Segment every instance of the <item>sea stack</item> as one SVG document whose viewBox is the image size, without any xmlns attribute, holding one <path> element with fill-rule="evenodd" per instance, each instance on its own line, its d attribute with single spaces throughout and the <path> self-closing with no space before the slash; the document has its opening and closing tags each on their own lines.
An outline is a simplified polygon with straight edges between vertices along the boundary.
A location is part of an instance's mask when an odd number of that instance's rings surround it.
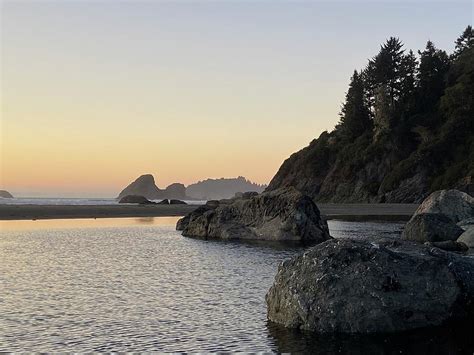
<svg viewBox="0 0 474 355">
<path fill-rule="evenodd" d="M 142 175 L 120 192 L 118 199 L 122 198 L 129 195 L 142 196 L 150 200 L 175 199 L 186 199 L 186 189 L 184 185 L 180 183 L 173 183 L 163 190 L 156 186 L 154 176 L 150 174 Z"/>
</svg>

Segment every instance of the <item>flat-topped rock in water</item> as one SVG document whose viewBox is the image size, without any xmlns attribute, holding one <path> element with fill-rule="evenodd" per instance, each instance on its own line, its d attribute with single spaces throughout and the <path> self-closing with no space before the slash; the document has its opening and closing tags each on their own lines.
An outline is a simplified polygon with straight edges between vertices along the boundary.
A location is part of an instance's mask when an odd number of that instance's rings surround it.
<svg viewBox="0 0 474 355">
<path fill-rule="evenodd" d="M 122 197 L 119 201 L 119 203 L 124 203 L 143 204 L 155 204 L 154 202 L 150 201 L 146 198 L 142 196 L 136 195 L 129 195 Z"/>
<path fill-rule="evenodd" d="M 287 188 L 255 195 L 221 201 L 211 201 L 205 205 L 200 207 L 177 222 L 177 229 L 182 231 L 184 236 L 208 239 L 238 239 L 284 241 L 289 241 L 305 243 L 318 243 L 330 239 L 327 224 L 321 217 L 319 210 L 311 199 L 293 188 Z"/>
<path fill-rule="evenodd" d="M 320 244 L 308 250 L 303 254 L 281 263 L 273 285 L 266 296 L 268 319 L 290 328 L 299 328 L 324 333 L 389 333 L 436 326 L 455 320 L 474 317 L 474 258 L 469 257 L 414 243 L 388 240 L 378 242 L 360 241 L 345 239 L 335 239 Z"/>
<path fill-rule="evenodd" d="M 0 190 L 0 198 L 14 198 L 13 195 L 11 195 L 8 191 L 4 190 Z"/>
</svg>

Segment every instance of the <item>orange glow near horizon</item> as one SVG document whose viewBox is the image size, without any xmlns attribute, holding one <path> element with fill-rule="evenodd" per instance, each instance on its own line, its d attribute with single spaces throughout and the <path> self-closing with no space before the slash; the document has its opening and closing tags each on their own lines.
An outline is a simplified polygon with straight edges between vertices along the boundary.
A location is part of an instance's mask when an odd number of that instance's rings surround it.
<svg viewBox="0 0 474 355">
<path fill-rule="evenodd" d="M 393 3 L 379 4 L 369 2 L 366 6 L 325 2 L 221 2 L 197 1 L 187 2 L 157 1 L 18 1 L 0 0 L 1 77 L 0 138 L 0 188 L 23 197 L 50 196 L 114 197 L 127 185 L 141 174 L 152 173 L 160 189 L 176 181 L 187 185 L 208 178 L 243 176 L 256 183 L 267 185 L 285 159 L 338 122 L 340 105 L 344 98 L 349 78 L 355 68 L 360 69 L 390 35 L 405 40 L 406 48 L 419 49 L 432 37 L 440 48 L 447 48 L 471 19 L 464 4 L 433 4 L 416 8 L 423 16 L 423 27 L 414 4 Z"/>
</svg>

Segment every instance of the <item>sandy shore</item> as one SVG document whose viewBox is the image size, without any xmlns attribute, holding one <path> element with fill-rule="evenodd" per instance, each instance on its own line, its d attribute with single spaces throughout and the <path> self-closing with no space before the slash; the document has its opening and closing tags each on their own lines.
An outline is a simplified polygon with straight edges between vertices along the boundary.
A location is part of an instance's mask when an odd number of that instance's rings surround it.
<svg viewBox="0 0 474 355">
<path fill-rule="evenodd" d="M 0 220 L 20 220 L 43 219 L 91 218 L 134 217 L 165 217 L 180 216 L 184 215 L 198 207 L 197 205 L 85 205 L 0 205 Z M 328 219 L 338 219 L 355 221 L 372 220 L 408 220 L 416 209 L 418 205 L 412 204 L 318 204 L 322 214 Z"/>
</svg>

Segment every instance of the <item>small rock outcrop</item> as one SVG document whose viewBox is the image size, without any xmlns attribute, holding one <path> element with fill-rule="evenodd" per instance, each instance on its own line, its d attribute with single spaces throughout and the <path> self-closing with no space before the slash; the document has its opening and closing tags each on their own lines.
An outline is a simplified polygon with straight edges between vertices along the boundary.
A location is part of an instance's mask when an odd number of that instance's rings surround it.
<svg viewBox="0 0 474 355">
<path fill-rule="evenodd" d="M 177 229 L 183 231 L 183 236 L 207 239 L 238 239 L 284 241 L 289 241 L 305 243 L 318 243 L 330 239 L 327 224 L 321 217 L 319 210 L 311 199 L 293 188 L 288 188 L 251 196 L 220 201 L 211 201 L 205 205 L 200 207 L 178 221 Z"/>
<path fill-rule="evenodd" d="M 8 191 L 4 190 L 0 190 L 0 198 L 14 198 L 13 195 L 11 195 Z"/>
<path fill-rule="evenodd" d="M 415 213 L 415 215 L 423 213 L 433 213 L 445 215 L 447 217 L 455 223 L 457 223 L 463 220 L 474 217 L 474 198 L 467 194 L 467 193 L 456 190 L 440 190 L 433 193 L 426 198 L 418 208 Z"/>
<path fill-rule="evenodd" d="M 474 248 L 474 226 L 472 226 L 469 228 L 461 234 L 457 241 L 463 243 L 469 247 L 470 248 Z"/>
<path fill-rule="evenodd" d="M 450 321 L 467 318 L 471 319 L 474 315 L 474 259 L 416 243 L 388 240 L 377 242 L 343 239 L 334 239 L 320 244 L 308 250 L 303 254 L 281 263 L 272 286 L 266 296 L 268 320 L 292 328 L 299 328 L 324 333 L 389 333 L 438 326 Z"/>
<path fill-rule="evenodd" d="M 171 199 L 169 202 L 169 204 L 174 205 L 179 204 L 184 205 L 188 204 L 187 203 L 181 200 L 175 199 Z"/>
<path fill-rule="evenodd" d="M 455 224 L 451 219 L 444 215 L 439 213 L 422 213 L 418 214 L 415 214 L 405 226 L 402 235 L 402 239 L 420 242 L 432 242 L 455 241 L 463 233 L 463 229 Z"/>
<path fill-rule="evenodd" d="M 119 203 L 124 203 L 143 204 L 155 204 L 154 202 L 150 201 L 146 198 L 144 196 L 136 195 L 129 195 L 122 197 L 119 201 Z"/>
</svg>

